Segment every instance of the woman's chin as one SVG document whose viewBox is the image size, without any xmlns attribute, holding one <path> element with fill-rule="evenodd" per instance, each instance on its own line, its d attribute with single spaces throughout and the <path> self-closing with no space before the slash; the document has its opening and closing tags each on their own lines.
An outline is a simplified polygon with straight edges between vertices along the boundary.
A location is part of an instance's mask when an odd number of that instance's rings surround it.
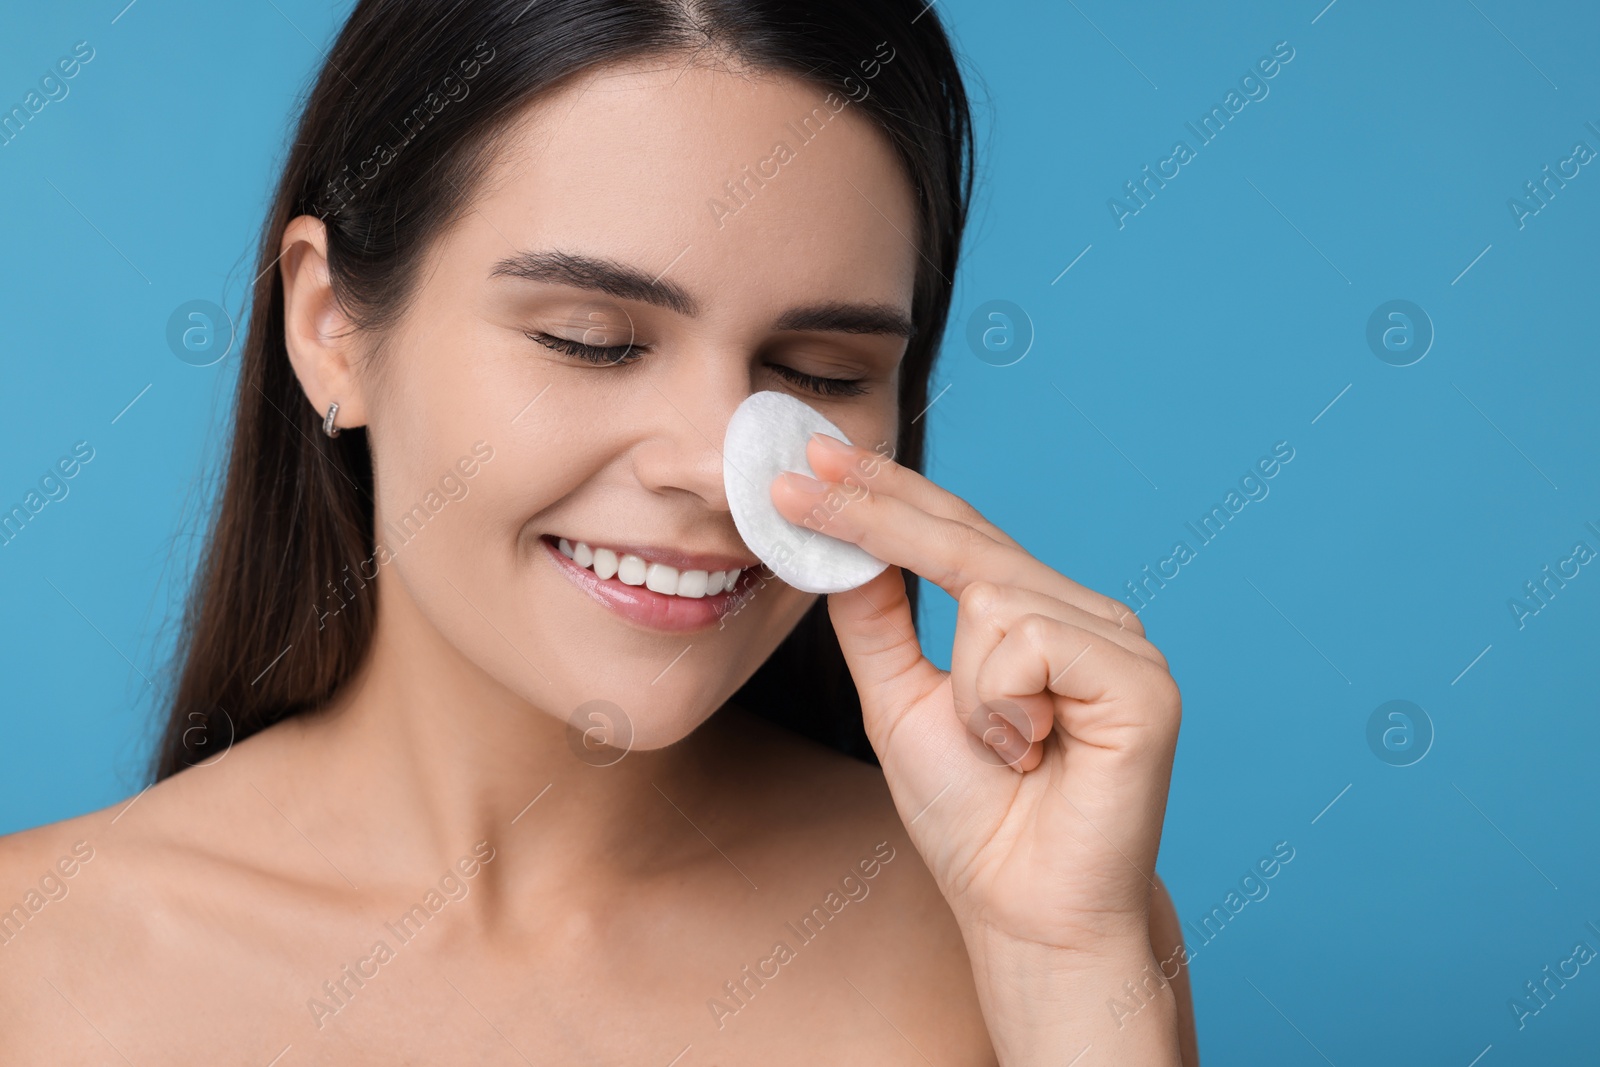
<svg viewBox="0 0 1600 1067">
<path fill-rule="evenodd" d="M 611 765 L 629 753 L 659 750 L 684 740 L 706 721 L 715 709 L 703 705 L 663 706 L 663 694 L 651 694 L 649 700 L 642 694 L 635 700 L 627 700 L 626 704 L 602 698 L 592 699 L 579 704 L 566 719 L 568 745 L 579 759 L 592 765 Z"/>
</svg>

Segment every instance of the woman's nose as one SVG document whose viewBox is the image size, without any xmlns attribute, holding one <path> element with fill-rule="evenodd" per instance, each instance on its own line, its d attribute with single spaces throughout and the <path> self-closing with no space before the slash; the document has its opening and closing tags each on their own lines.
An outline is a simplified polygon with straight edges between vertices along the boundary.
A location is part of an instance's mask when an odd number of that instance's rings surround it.
<svg viewBox="0 0 1600 1067">
<path fill-rule="evenodd" d="M 636 450 L 636 471 L 643 487 L 660 492 L 676 489 L 694 494 L 714 511 L 729 511 L 724 479 L 723 443 L 729 419 L 751 389 L 747 373 L 739 373 L 664 375 L 650 383 L 651 392 L 660 407 L 651 421 L 655 431 Z"/>
</svg>

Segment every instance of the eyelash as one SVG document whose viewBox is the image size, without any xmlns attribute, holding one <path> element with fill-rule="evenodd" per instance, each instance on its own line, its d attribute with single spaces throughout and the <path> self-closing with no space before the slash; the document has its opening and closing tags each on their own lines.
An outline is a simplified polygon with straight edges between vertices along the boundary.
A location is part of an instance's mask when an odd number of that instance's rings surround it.
<svg viewBox="0 0 1600 1067">
<path fill-rule="evenodd" d="M 595 365 L 623 365 L 634 362 L 638 357 L 623 358 L 627 353 L 644 351 L 641 346 L 628 345 L 614 346 L 594 346 L 570 339 L 542 333 L 528 333 L 528 337 L 543 346 Z M 861 380 L 823 377 L 800 372 L 788 367 L 773 364 L 770 368 L 789 381 L 823 396 L 858 396 L 867 391 Z"/>
</svg>

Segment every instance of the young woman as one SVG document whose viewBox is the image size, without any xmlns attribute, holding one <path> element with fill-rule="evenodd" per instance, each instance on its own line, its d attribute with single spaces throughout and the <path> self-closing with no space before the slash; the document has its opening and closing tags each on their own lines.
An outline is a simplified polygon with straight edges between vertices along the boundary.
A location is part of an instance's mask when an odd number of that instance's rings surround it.
<svg viewBox="0 0 1600 1067">
<path fill-rule="evenodd" d="M 128 1063 L 1195 1064 L 1181 932 L 1154 867 L 1181 709 L 1164 660 L 1126 610 L 1043 565 L 966 503 L 919 475 L 929 374 L 946 318 L 970 192 L 972 140 L 962 80 L 935 10 L 915 2 L 695 0 L 361 0 L 311 92 L 263 233 L 224 487 L 192 598 L 154 784 L 121 805 L 0 841 L 0 887 L 21 903 L 0 921 L 0 1030 L 6 1063 Z M 787 391 L 830 417 L 856 445 L 814 437 L 807 453 L 821 486 L 780 477 L 769 490 L 779 510 L 892 564 L 864 587 L 822 598 L 782 584 L 742 544 L 727 509 L 720 446 L 731 411 L 757 390 Z M 950 673 L 922 658 L 913 625 L 917 574 L 959 601 Z"/>
</svg>

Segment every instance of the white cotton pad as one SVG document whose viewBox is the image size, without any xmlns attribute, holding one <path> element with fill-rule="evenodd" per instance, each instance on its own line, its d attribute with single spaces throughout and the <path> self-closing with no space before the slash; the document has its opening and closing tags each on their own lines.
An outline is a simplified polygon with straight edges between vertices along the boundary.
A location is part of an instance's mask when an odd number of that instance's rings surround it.
<svg viewBox="0 0 1600 1067">
<path fill-rule="evenodd" d="M 821 431 L 848 442 L 846 435 L 822 414 L 789 394 L 763 390 L 747 397 L 736 409 L 728 424 L 723 447 L 725 488 L 733 520 L 744 542 L 780 580 L 803 592 L 827 594 L 857 588 L 885 570 L 888 565 L 854 544 L 787 521 L 771 501 L 770 486 L 782 471 L 793 471 L 816 476 L 805 455 L 811 433 Z"/>
</svg>

